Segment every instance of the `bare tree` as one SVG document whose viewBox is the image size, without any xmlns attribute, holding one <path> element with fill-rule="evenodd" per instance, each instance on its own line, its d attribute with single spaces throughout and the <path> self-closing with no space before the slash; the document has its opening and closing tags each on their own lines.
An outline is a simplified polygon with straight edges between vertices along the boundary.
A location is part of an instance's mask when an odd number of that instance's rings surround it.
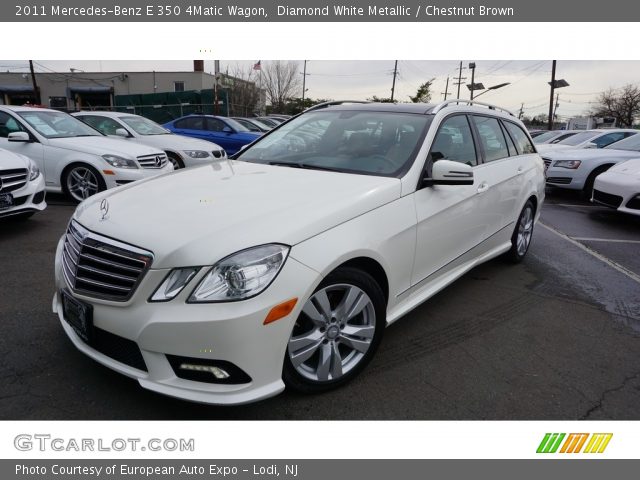
<svg viewBox="0 0 640 480">
<path fill-rule="evenodd" d="M 262 86 L 266 92 L 267 97 L 275 112 L 283 112 L 286 104 L 290 99 L 298 96 L 301 89 L 301 75 L 299 75 L 299 67 L 298 62 L 292 61 L 271 61 L 264 64 L 262 72 Z"/>
<path fill-rule="evenodd" d="M 230 84 L 229 91 L 230 116 L 249 116 L 253 113 L 259 111 L 260 105 L 259 72 L 255 70 L 250 66 L 244 66 L 237 64 L 231 70 L 231 75 L 228 79 Z"/>
<path fill-rule="evenodd" d="M 596 106 L 591 113 L 593 116 L 604 117 L 612 117 L 616 119 L 616 124 L 620 127 L 632 127 L 636 119 L 640 114 L 640 87 L 629 84 L 618 90 L 610 89 L 606 92 L 602 92 L 598 98 Z"/>
</svg>

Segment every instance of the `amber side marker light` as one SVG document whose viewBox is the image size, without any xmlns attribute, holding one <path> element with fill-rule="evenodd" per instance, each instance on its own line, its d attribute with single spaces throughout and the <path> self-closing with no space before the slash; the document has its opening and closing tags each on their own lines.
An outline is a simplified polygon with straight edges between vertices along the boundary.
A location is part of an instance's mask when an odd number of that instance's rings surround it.
<svg viewBox="0 0 640 480">
<path fill-rule="evenodd" d="M 297 302 L 298 298 L 294 298 L 277 305 L 270 310 L 263 323 L 265 325 L 276 321 L 290 314 L 294 308 Z"/>
<path fill-rule="evenodd" d="M 103 173 L 107 175 L 115 175 L 115 172 L 111 170 L 103 170 Z"/>
</svg>

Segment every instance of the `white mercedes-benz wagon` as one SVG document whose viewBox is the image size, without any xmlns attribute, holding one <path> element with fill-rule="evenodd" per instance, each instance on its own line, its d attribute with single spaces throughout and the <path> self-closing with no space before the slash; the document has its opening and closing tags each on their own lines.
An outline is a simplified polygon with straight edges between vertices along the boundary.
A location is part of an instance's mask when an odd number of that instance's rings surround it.
<svg viewBox="0 0 640 480">
<path fill-rule="evenodd" d="M 306 392 L 318 392 L 342 385 L 359 374 L 374 355 L 386 327 L 481 262 L 502 255 L 517 263 L 527 252 L 544 197 L 544 165 L 522 123 L 511 114 L 491 105 L 455 100 L 436 105 L 335 102 L 318 105 L 280 125 L 229 160 L 140 181 L 94 195 L 79 205 L 56 249 L 54 308 L 67 335 L 79 350 L 108 367 L 138 380 L 143 387 L 174 397 L 214 404 L 244 404 L 277 394 L 287 387 Z"/>
</svg>

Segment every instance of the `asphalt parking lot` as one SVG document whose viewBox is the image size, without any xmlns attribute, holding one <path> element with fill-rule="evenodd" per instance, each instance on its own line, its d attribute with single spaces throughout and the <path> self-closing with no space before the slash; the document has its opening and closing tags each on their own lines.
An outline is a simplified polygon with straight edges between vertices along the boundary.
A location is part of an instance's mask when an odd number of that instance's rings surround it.
<svg viewBox="0 0 640 480">
<path fill-rule="evenodd" d="M 640 419 L 640 219 L 586 203 L 573 193 L 549 191 L 527 259 L 514 267 L 498 259 L 478 267 L 388 329 L 377 356 L 361 376 L 343 388 L 317 397 L 287 393 L 256 404 L 237 407 L 216 407 L 175 400 L 144 390 L 134 381 L 108 370 L 76 351 L 51 312 L 54 250 L 74 207 L 59 196 L 48 195 L 49 209 L 24 223 L 0 222 L 0 317 L 4 331 L 0 338 L 0 419 L 380 419 L 449 420 Z"/>
</svg>

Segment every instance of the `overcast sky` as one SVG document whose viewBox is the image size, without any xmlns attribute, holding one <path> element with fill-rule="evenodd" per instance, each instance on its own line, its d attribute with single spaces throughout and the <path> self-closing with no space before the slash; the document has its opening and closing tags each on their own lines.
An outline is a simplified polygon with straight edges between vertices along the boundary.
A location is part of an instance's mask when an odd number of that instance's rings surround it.
<svg viewBox="0 0 640 480">
<path fill-rule="evenodd" d="M 509 85 L 482 95 L 478 100 L 492 103 L 517 112 L 523 102 L 525 115 L 533 115 L 548 112 L 551 61 L 488 60 L 476 62 L 475 82 L 489 87 L 509 81 Z M 385 97 L 390 96 L 393 74 L 394 60 L 384 61 L 334 61 L 314 60 L 307 63 L 307 96 L 313 98 L 362 100 L 372 96 Z M 640 61 L 557 61 L 556 79 L 565 79 L 571 86 L 557 90 L 560 96 L 557 114 L 561 117 L 575 116 L 587 112 L 598 93 L 611 87 L 618 88 L 630 83 L 637 85 L 640 81 Z M 455 95 L 457 91 L 453 78 L 458 76 L 459 60 L 443 61 L 400 61 L 398 63 L 398 74 L 395 98 L 402 101 L 414 94 L 420 84 L 435 77 L 432 101 L 441 100 L 449 76 L 449 94 Z M 171 71 L 192 69 L 192 62 L 187 60 L 171 61 L 36 61 L 36 72 L 53 71 L 67 72 L 72 68 L 88 71 Z M 28 61 L 0 60 L 0 71 L 28 71 Z M 232 72 L 237 65 L 249 69 L 254 61 L 221 61 L 221 70 Z M 214 72 L 214 61 L 205 61 L 205 71 Z M 469 98 L 469 90 L 462 84 L 460 98 Z M 470 84 L 471 71 L 463 67 L 462 74 Z M 467 68 L 470 60 L 464 60 L 462 66 Z M 298 61 L 299 69 L 302 74 L 303 62 Z M 262 60 L 264 66 L 269 60 Z"/>
</svg>

